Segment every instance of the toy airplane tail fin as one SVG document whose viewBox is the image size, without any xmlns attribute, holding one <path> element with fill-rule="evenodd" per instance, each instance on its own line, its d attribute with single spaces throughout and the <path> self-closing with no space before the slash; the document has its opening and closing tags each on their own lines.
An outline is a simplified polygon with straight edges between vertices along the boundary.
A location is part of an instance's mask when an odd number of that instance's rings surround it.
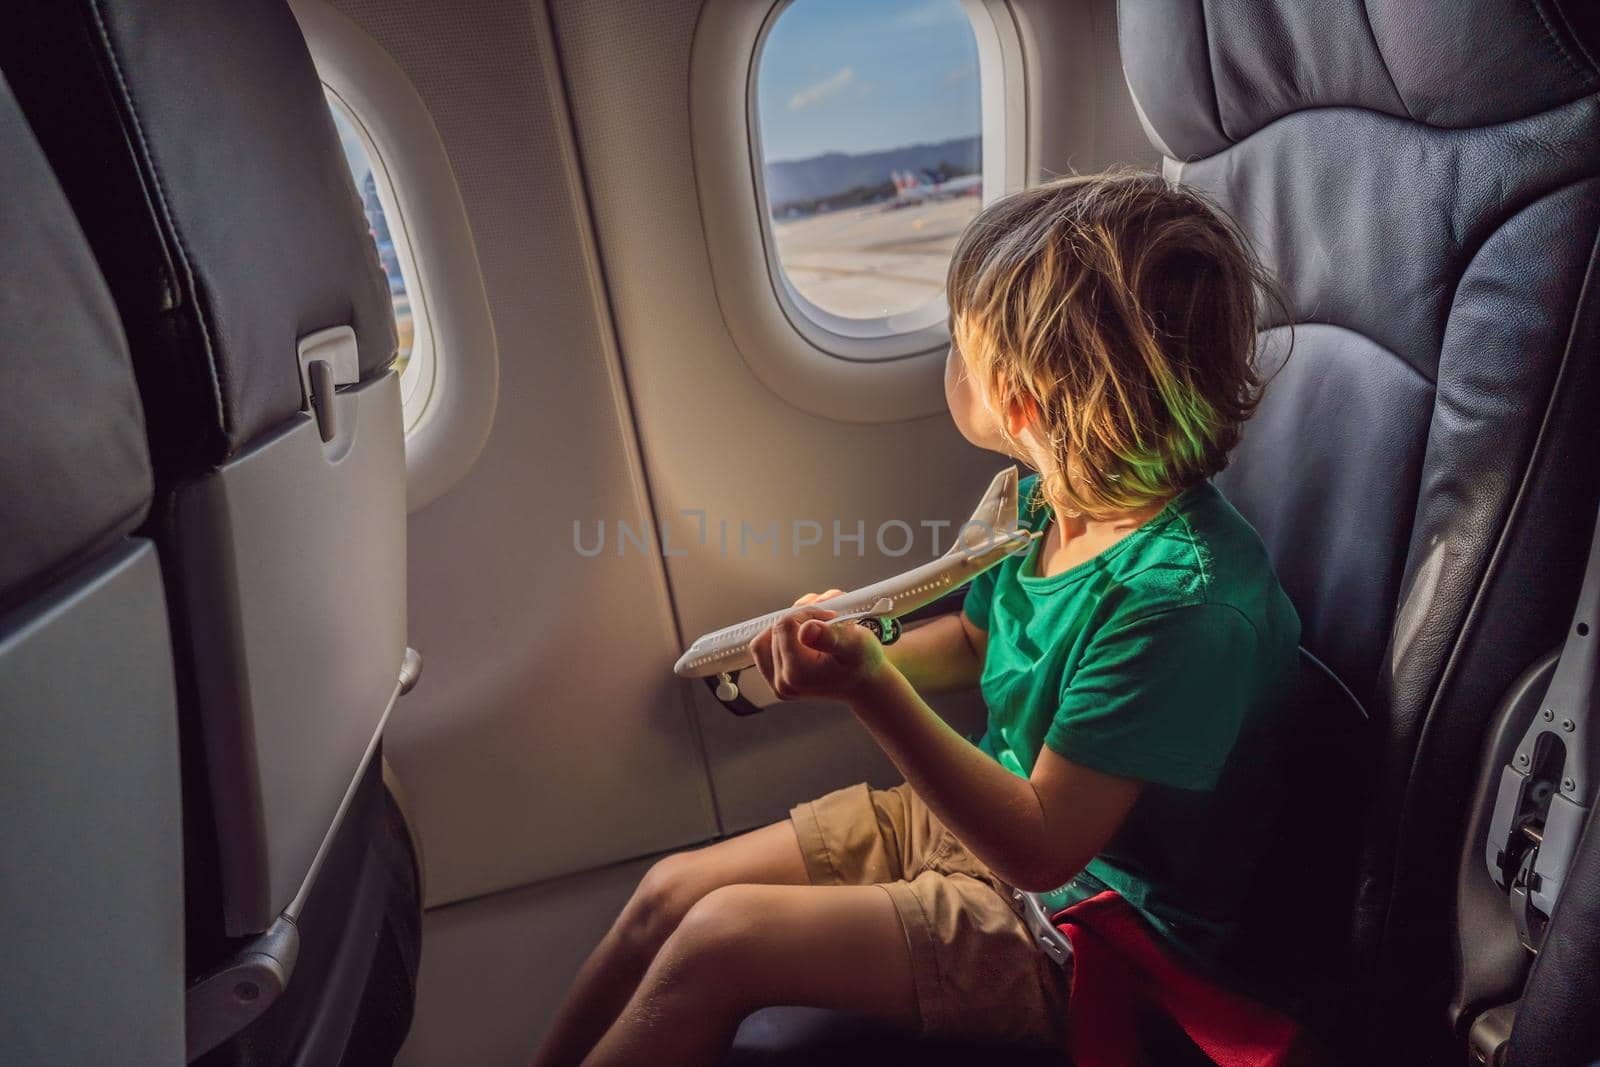
<svg viewBox="0 0 1600 1067">
<path fill-rule="evenodd" d="M 992 481 L 971 517 L 957 531 L 954 543 L 946 555 L 970 555 L 993 546 L 997 541 L 1013 537 L 1017 528 L 1019 512 L 1019 478 L 1017 468 L 1013 466 L 1000 471 Z"/>
</svg>

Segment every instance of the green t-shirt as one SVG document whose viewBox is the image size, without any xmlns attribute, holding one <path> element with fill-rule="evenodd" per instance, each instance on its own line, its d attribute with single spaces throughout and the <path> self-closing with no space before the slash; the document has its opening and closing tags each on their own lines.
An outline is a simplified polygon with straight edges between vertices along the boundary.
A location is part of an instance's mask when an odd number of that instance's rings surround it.
<svg viewBox="0 0 1600 1067">
<path fill-rule="evenodd" d="M 981 684 L 990 715 L 980 747 L 1018 776 L 1029 777 L 1042 744 L 1081 766 L 1146 783 L 1139 800 L 1112 842 L 1067 885 L 1042 895 L 1047 904 L 1060 908 L 1109 888 L 1118 892 L 1163 935 L 1183 949 L 1215 960 L 1233 933 L 1275 799 L 1274 753 L 1288 726 L 1289 697 L 1296 675 L 1300 623 L 1253 528 L 1209 482 L 1180 492 L 1158 515 L 1096 557 L 1048 578 L 1037 576 L 1038 542 L 973 580 L 964 613 L 989 636 Z M 1044 530 L 1051 512 L 1035 495 L 1036 475 L 1022 481 L 1019 525 Z"/>
</svg>

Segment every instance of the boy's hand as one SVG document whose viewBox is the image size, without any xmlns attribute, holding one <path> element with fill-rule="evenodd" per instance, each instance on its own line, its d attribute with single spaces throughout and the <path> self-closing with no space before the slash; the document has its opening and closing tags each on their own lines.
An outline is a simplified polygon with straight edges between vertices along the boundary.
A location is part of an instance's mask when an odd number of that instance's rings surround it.
<svg viewBox="0 0 1600 1067">
<path fill-rule="evenodd" d="M 750 649 L 762 674 L 779 699 L 823 698 L 847 701 L 879 671 L 887 666 L 884 650 L 874 635 L 862 626 L 851 624 L 835 626 L 826 623 L 838 613 L 813 607 L 782 618 L 751 642 Z"/>
</svg>

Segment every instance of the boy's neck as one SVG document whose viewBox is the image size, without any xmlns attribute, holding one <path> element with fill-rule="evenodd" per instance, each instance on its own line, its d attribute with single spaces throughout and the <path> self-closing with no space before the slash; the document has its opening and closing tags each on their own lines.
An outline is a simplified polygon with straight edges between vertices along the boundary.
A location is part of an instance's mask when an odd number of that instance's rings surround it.
<svg viewBox="0 0 1600 1067">
<path fill-rule="evenodd" d="M 1060 573 L 1100 555 L 1164 511 L 1172 497 L 1167 497 L 1144 507 L 1101 518 L 1095 518 L 1079 513 L 1066 513 L 1054 507 L 1037 557 L 1036 576 L 1047 577 Z"/>
</svg>

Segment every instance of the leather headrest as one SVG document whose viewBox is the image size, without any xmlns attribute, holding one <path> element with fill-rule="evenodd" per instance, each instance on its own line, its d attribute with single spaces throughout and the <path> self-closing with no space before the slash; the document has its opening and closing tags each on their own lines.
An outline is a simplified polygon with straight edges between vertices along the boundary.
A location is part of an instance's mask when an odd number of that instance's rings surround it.
<svg viewBox="0 0 1600 1067">
<path fill-rule="evenodd" d="M 1154 145 L 1173 158 L 1190 159 L 1213 154 L 1293 112 L 1335 106 L 1381 112 L 1434 127 L 1461 128 L 1492 125 L 1541 112 L 1600 89 L 1595 15 L 1574 2 L 1526 4 L 1476 0 L 1424 5 L 1408 0 L 1323 0 L 1311 3 L 1252 0 L 1120 0 L 1119 37 L 1125 75 Z"/>
<path fill-rule="evenodd" d="M 152 476 L 146 451 L 143 415 L 115 306 L 72 211 L 5 82 L 0 77 L 0 184 L 6 198 L 0 219 L 0 362 L 6 377 L 0 403 L 0 616 L 139 524 L 146 512 L 152 495 Z"/>
<path fill-rule="evenodd" d="M 226 3 L 159 0 L 17 0 L 15 32 L 0 37 L 0 64 L 84 227 L 122 316 L 145 400 L 157 470 L 200 469 L 220 463 L 285 424 L 303 405 L 296 341 L 325 328 L 350 325 L 356 335 L 362 380 L 382 375 L 394 359 L 396 340 L 391 295 L 317 75 L 297 22 L 283 0 L 230 0 Z"/>
</svg>

